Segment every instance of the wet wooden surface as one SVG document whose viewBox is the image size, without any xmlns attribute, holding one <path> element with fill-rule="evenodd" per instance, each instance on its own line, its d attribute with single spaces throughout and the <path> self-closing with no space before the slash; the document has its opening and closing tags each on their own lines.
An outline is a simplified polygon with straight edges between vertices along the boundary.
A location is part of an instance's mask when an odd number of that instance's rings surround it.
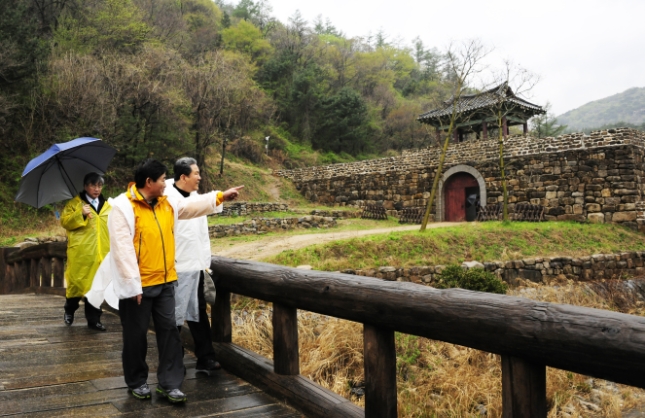
<svg viewBox="0 0 645 418">
<path fill-rule="evenodd" d="M 148 382 L 153 392 L 151 400 L 138 400 L 129 395 L 122 375 L 121 352 L 122 345 L 120 319 L 112 313 L 104 312 L 102 321 L 109 331 L 99 332 L 88 330 L 81 305 L 71 328 L 65 325 L 62 318 L 64 298 L 51 295 L 0 295 L 0 416 L 41 417 L 101 417 L 178 417 L 213 416 L 230 418 L 247 417 L 273 417 L 290 418 L 303 416 L 262 392 L 255 387 L 222 369 L 211 376 L 195 372 L 195 357 L 187 351 L 184 360 L 188 371 L 182 389 L 189 399 L 185 405 L 172 405 L 154 392 L 156 384 L 157 350 L 154 335 L 149 333 L 147 361 L 150 367 Z"/>
</svg>

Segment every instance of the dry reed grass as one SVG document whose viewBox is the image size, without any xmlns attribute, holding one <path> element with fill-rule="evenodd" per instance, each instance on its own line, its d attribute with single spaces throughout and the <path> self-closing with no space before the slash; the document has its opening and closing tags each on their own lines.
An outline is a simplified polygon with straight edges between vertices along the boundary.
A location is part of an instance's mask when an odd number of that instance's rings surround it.
<svg viewBox="0 0 645 418">
<path fill-rule="evenodd" d="M 398 411 L 400 417 L 501 417 L 501 366 L 499 356 L 465 347 L 396 333 L 397 361 Z M 363 378 L 363 344 L 361 324 L 299 310 L 299 337 L 301 374 L 361 406 L 365 406 L 362 394 Z M 639 407 L 645 400 L 645 391 L 556 369 L 547 368 L 547 399 L 550 418 L 599 417 L 620 417 L 624 411 Z M 633 300 L 633 304 L 618 309 L 613 302 L 598 295 L 590 285 L 567 282 L 546 286 L 529 283 L 511 290 L 507 294 L 553 303 L 561 303 L 642 314 L 642 303 Z M 272 358 L 272 331 L 270 306 L 241 297 L 234 306 L 233 342 L 268 357 Z"/>
</svg>

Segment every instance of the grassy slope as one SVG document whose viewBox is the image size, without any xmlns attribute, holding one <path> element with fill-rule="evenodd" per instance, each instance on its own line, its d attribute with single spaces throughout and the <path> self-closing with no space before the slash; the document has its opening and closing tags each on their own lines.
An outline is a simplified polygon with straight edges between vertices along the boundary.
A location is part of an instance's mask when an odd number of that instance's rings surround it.
<svg viewBox="0 0 645 418">
<path fill-rule="evenodd" d="M 358 238 L 296 250 L 287 251 L 265 261 L 292 266 L 307 264 L 318 270 L 336 271 L 348 268 L 367 268 L 385 266 L 411 266 L 459 263 L 468 260 L 486 261 L 515 259 L 538 256 L 582 256 L 594 254 L 638 250 L 645 250 L 645 243 L 641 234 L 616 225 L 571 223 L 567 222 L 531 223 L 512 223 L 489 222 L 485 223 L 473 223 L 452 227 L 427 230 L 423 233 L 417 231 L 393 233 L 363 238 Z"/>
<path fill-rule="evenodd" d="M 303 198 L 299 195 L 292 184 L 283 178 L 274 177 L 266 167 L 261 167 L 236 161 L 226 160 L 224 176 L 219 176 L 219 165 L 217 161 L 213 161 L 208 174 L 212 180 L 215 189 L 224 189 L 239 185 L 245 185 L 240 197 L 241 201 L 255 201 L 274 202 L 278 200 L 286 202 L 295 207 L 306 203 Z M 21 203 L 12 202 L 8 204 L 0 204 L 0 246 L 9 246 L 21 241 L 26 237 L 61 235 L 66 234 L 54 217 L 51 204 L 39 210 Z M 126 189 L 127 181 L 123 181 L 121 185 L 116 185 L 110 180 L 102 192 L 106 198 L 115 197 Z M 0 201 L 9 202 L 13 200 L 12 194 L 0 187 Z M 59 212 L 64 207 L 66 201 L 56 203 Z"/>
</svg>

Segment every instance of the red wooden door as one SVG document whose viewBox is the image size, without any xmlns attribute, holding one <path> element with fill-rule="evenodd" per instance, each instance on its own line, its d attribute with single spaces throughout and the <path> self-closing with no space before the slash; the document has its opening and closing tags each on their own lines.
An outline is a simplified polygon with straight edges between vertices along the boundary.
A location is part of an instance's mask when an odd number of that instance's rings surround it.
<svg viewBox="0 0 645 418">
<path fill-rule="evenodd" d="M 457 173 L 449 178 L 444 185 L 444 198 L 445 206 L 444 217 L 445 221 L 454 222 L 466 221 L 466 188 L 478 186 L 477 180 L 471 175 L 467 173 Z"/>
</svg>

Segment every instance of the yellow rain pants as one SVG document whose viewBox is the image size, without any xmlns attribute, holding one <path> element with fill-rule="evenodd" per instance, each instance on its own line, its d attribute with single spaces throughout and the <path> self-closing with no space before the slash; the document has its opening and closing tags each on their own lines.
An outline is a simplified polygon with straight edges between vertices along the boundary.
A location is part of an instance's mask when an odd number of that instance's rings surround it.
<svg viewBox="0 0 645 418">
<path fill-rule="evenodd" d="M 110 250 L 109 238 L 107 225 L 108 215 L 111 210 L 110 204 L 106 201 L 101 208 L 100 213 L 96 213 L 90 204 L 91 216 L 84 217 L 82 213 L 82 206 L 87 203 L 77 195 L 67 203 L 61 215 L 61 224 L 67 231 L 68 242 L 67 251 L 67 264 L 65 272 L 65 278 L 67 285 L 66 298 L 82 297 L 90 290 L 94 276 L 101 262 Z"/>
</svg>

